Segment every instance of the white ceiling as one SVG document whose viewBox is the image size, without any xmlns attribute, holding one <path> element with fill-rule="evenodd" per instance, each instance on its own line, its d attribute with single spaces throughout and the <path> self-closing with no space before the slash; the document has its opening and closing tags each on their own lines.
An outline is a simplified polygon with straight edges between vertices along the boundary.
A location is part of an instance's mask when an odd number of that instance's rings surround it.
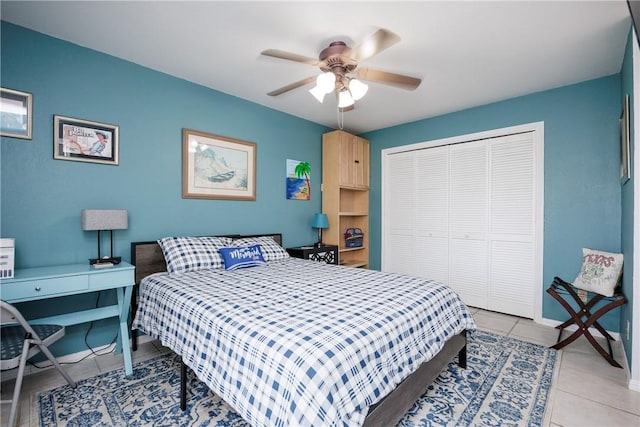
<svg viewBox="0 0 640 427">
<path fill-rule="evenodd" d="M 423 82 L 414 92 L 370 82 L 368 95 L 356 103 L 356 109 L 344 114 L 344 129 L 357 133 L 378 129 L 613 74 L 620 71 L 627 36 L 631 23 L 625 1 L 529 1 L 297 2 L 136 1 L 132 2 L 93 1 L 89 2 L 18 2 L 1 0 L 1 19 L 99 51 L 278 110 L 334 128 L 338 127 L 337 102 L 329 95 L 321 105 L 308 92 L 310 85 L 276 97 L 268 97 L 266 93 L 292 82 L 319 74 L 318 69 L 308 65 L 261 56 L 264 49 L 279 49 L 314 58 L 332 41 L 342 40 L 352 47 L 380 28 L 390 29 L 401 37 L 401 42 L 363 62 L 361 66 L 423 78 Z"/>
</svg>

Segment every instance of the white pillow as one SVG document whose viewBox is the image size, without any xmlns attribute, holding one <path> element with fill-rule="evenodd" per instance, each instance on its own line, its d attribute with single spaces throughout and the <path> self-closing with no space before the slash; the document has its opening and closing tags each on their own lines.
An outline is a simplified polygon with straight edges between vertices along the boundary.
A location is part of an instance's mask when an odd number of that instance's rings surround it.
<svg viewBox="0 0 640 427">
<path fill-rule="evenodd" d="M 583 248 L 583 262 L 581 270 L 573 284 L 575 287 L 607 296 L 612 296 L 622 274 L 623 262 L 623 254 L 600 251 L 587 248 Z"/>
</svg>

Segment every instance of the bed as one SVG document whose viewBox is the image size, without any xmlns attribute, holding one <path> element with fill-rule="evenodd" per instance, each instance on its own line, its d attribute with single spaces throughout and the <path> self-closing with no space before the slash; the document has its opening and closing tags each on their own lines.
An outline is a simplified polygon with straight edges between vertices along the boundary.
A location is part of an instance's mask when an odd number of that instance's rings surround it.
<svg viewBox="0 0 640 427">
<path fill-rule="evenodd" d="M 284 256 L 269 259 L 265 265 L 228 271 L 223 268 L 207 269 L 169 274 L 162 249 L 157 242 L 133 242 L 131 262 L 136 265 L 136 283 L 140 283 L 139 300 L 133 325 L 173 350 L 196 375 L 253 426 L 311 425 L 382 426 L 394 425 L 457 354 L 460 366 L 466 367 L 466 332 L 475 329 L 473 318 L 458 296 L 444 285 L 408 276 L 326 264 Z M 281 234 L 256 236 L 227 236 L 240 246 L 266 236 L 280 247 Z"/>
</svg>

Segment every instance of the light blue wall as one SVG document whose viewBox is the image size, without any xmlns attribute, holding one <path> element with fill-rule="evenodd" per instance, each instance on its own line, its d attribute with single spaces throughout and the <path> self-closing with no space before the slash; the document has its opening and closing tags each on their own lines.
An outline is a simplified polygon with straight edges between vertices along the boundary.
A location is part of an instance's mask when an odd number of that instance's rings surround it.
<svg viewBox="0 0 640 427">
<path fill-rule="evenodd" d="M 545 176 L 544 219 L 544 284 L 550 284 L 556 275 L 572 282 L 581 267 L 582 247 L 590 247 L 619 253 L 621 242 L 621 201 L 619 176 L 618 119 L 620 112 L 620 74 L 462 111 L 360 135 L 371 141 L 371 165 L 370 228 L 371 268 L 380 268 L 381 224 L 380 220 L 381 204 L 381 149 L 540 121 L 544 121 L 545 142 L 544 149 Z M 543 301 L 543 317 L 565 321 L 568 316 L 556 301 L 544 292 Z M 609 313 L 601 323 L 610 331 L 619 331 L 619 313 Z"/>
<path fill-rule="evenodd" d="M 627 357 L 628 365 L 631 366 L 632 356 L 632 334 L 640 332 L 631 328 L 629 338 L 626 337 L 626 324 L 633 325 L 633 311 L 639 309 L 633 306 L 634 297 L 633 276 L 633 264 L 634 206 L 634 181 L 633 177 L 634 165 L 634 142 L 635 126 L 633 120 L 634 116 L 633 63 L 633 52 L 632 45 L 635 35 L 631 29 L 627 42 L 621 74 L 621 95 L 620 102 L 621 106 L 624 94 L 630 94 L 630 141 L 631 179 L 622 186 L 622 223 L 621 242 L 624 259 L 623 291 L 629 303 L 622 307 L 622 313 L 620 323 L 620 329 L 623 343 Z M 640 284 L 636 284 L 636 289 Z"/>
<path fill-rule="evenodd" d="M 321 136 L 328 128 L 103 54 L 1 21 L 1 67 L 2 87 L 33 93 L 33 141 L 2 137 L 1 144 L 1 166 L 0 231 L 2 236 L 16 238 L 16 264 L 17 268 L 83 262 L 96 255 L 96 233 L 81 231 L 80 212 L 82 208 L 120 208 L 129 210 L 129 230 L 115 232 L 115 253 L 129 261 L 131 241 L 152 240 L 169 235 L 204 235 L 240 233 L 282 232 L 285 246 L 307 244 L 316 240 L 317 235 L 310 225 L 313 214 L 321 209 Z M 257 201 L 237 201 L 183 199 L 181 195 L 182 163 L 182 128 L 189 128 L 257 143 Z M 53 115 L 58 115 L 120 125 L 120 166 L 53 160 Z M 287 158 L 311 162 L 312 201 L 285 200 L 285 163 Z M 65 306 L 92 307 L 96 302 L 96 294 L 53 301 L 48 305 L 28 304 L 22 306 L 30 316 L 49 314 Z M 86 325 L 70 328 L 58 352 L 78 351 L 85 348 L 83 341 Z M 113 337 L 112 321 L 96 322 L 88 341 L 93 345 L 109 342 Z M 112 300 L 114 295 L 101 295 L 102 301 Z"/>
<path fill-rule="evenodd" d="M 327 128 L 105 55 L 3 22 L 1 26 L 1 86 L 34 94 L 34 140 L 1 138 L 0 235 L 16 238 L 17 267 L 83 262 L 95 255 L 95 234 L 80 230 L 79 215 L 82 208 L 124 208 L 130 212 L 130 228 L 116 233 L 115 252 L 128 260 L 130 241 L 152 240 L 165 235 L 283 232 L 285 246 L 309 243 L 317 236 L 309 224 L 312 214 L 320 209 L 321 135 Z M 621 194 L 618 176 L 618 140 L 617 121 L 620 110 L 621 88 L 620 74 L 366 134 L 371 141 L 371 267 L 380 267 L 380 151 L 385 148 L 537 121 L 545 121 L 545 220 L 544 281 L 548 284 L 555 275 L 572 279 L 580 267 L 580 248 L 587 246 L 618 252 L 621 247 Z M 181 129 L 186 127 L 258 143 L 257 198 L 256 202 L 181 199 Z M 53 114 L 120 125 L 120 166 L 113 166 L 53 160 Z M 310 161 L 312 165 L 312 200 L 308 202 L 285 200 L 284 173 L 286 158 Z M 91 308 L 96 302 L 96 295 L 65 299 L 61 303 L 22 305 L 29 315 L 41 315 L 55 313 L 61 305 Z M 82 350 L 86 326 L 71 327 L 58 353 Z M 97 322 L 87 339 L 92 346 L 109 342 L 113 337 L 112 322 Z M 563 320 L 566 316 L 556 302 L 544 295 L 544 317 Z M 608 316 L 602 324 L 609 330 L 619 330 L 619 316 Z M 113 299 L 112 295 L 101 295 L 101 302 Z"/>
</svg>

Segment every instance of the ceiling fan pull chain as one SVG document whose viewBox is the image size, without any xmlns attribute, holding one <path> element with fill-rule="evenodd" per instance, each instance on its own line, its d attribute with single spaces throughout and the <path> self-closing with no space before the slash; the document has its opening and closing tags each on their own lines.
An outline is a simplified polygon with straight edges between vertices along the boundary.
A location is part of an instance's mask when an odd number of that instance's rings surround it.
<svg viewBox="0 0 640 427">
<path fill-rule="evenodd" d="M 337 106 L 338 123 L 339 129 L 342 130 L 343 130 L 344 120 L 344 112 L 338 107 Z"/>
</svg>

